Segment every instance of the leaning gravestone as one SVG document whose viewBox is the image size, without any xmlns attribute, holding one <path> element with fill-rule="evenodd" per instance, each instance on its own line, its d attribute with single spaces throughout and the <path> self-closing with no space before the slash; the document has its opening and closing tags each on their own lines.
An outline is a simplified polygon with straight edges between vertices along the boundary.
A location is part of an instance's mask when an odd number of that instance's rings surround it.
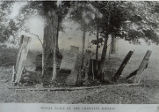
<svg viewBox="0 0 159 112">
<path fill-rule="evenodd" d="M 144 76 L 145 75 L 141 72 L 143 72 L 146 67 L 147 69 L 148 64 L 152 51 L 150 50 L 148 50 L 145 55 L 141 63 L 140 64 L 136 74 L 136 78 L 135 78 L 134 82 L 139 84 Z"/>
<path fill-rule="evenodd" d="M 22 34 L 21 39 L 19 51 L 17 56 L 16 67 L 15 66 L 16 72 L 16 77 L 14 78 L 17 78 L 13 80 L 13 82 L 18 83 L 20 82 L 21 78 L 25 63 L 26 63 L 26 61 L 29 49 L 31 38 L 29 37 L 23 36 Z"/>
</svg>

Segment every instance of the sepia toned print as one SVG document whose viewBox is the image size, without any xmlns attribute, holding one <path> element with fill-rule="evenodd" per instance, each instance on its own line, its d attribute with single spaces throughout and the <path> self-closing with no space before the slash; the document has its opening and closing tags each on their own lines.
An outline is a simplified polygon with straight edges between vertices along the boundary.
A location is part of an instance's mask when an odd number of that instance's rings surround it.
<svg viewBox="0 0 159 112">
<path fill-rule="evenodd" d="M 158 57 L 159 53 L 159 2 L 155 1 L 2 1 L 0 4 L 0 103 L 26 103 L 81 104 L 159 104 L 159 61 Z"/>
</svg>

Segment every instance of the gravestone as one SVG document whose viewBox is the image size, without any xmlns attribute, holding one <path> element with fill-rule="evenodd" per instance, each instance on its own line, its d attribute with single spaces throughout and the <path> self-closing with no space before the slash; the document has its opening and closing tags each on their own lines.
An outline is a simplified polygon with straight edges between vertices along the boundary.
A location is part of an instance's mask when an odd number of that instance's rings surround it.
<svg viewBox="0 0 159 112">
<path fill-rule="evenodd" d="M 29 49 L 31 39 L 32 38 L 28 37 L 22 35 L 21 37 L 20 46 L 17 57 L 16 65 L 15 69 L 16 71 L 16 75 L 14 80 L 13 81 L 13 82 L 18 83 L 20 82 L 24 67 L 25 67 L 25 64 L 27 60 L 27 57 Z"/>
<path fill-rule="evenodd" d="M 64 53 L 63 51 L 63 57 L 60 68 L 60 71 L 65 70 L 70 70 L 71 72 L 66 79 L 65 82 L 67 85 L 75 85 L 77 80 L 78 74 L 78 72 L 79 66 L 78 66 L 80 62 L 78 62 L 79 58 L 78 60 L 79 57 L 77 53 L 74 53 L 69 51 L 65 51 Z"/>
<path fill-rule="evenodd" d="M 67 77 L 66 81 L 65 81 L 67 85 L 76 85 L 77 82 L 79 77 L 79 71 L 80 67 L 79 60 L 80 60 L 78 55 L 75 55 L 72 61 L 72 66 L 70 75 Z"/>
<path fill-rule="evenodd" d="M 119 68 L 115 74 L 112 79 L 112 81 L 116 82 L 119 78 L 122 73 L 122 72 L 130 59 L 133 53 L 133 51 L 129 51 L 127 55 L 125 57 L 122 63 Z"/>
<path fill-rule="evenodd" d="M 71 45 L 70 47 L 70 51 L 74 53 L 79 53 L 79 47 L 78 47 Z"/>
<path fill-rule="evenodd" d="M 68 70 L 72 70 L 74 67 L 76 59 L 77 54 L 72 53 L 68 52 L 64 52 L 66 53 L 63 53 L 63 60 L 62 58 L 60 69 L 63 70 L 61 69 Z"/>
<path fill-rule="evenodd" d="M 145 69 L 146 68 L 147 68 L 150 56 L 151 56 L 152 51 L 148 50 L 145 55 L 141 63 L 140 64 L 136 74 L 136 78 L 135 78 L 134 82 L 139 84 L 142 79 L 144 74 L 142 73 Z"/>
</svg>

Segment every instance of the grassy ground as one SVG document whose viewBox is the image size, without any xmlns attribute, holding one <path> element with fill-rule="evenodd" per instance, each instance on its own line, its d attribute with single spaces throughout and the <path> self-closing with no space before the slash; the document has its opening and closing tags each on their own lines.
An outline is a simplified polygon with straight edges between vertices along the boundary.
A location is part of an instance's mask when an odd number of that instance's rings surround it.
<svg viewBox="0 0 159 112">
<path fill-rule="evenodd" d="M 146 85 L 138 86 L 130 86 L 132 87 L 122 86 L 116 87 L 115 85 L 113 86 L 109 86 L 109 85 L 104 88 L 92 89 L 86 90 L 64 91 L 28 91 L 30 90 L 22 91 L 16 91 L 12 89 L 8 89 L 11 85 L 10 81 L 11 79 L 11 69 L 9 66 L 7 69 L 3 67 L 1 67 L 0 78 L 0 102 L 16 102 L 35 103 L 39 102 L 42 103 L 74 103 L 72 104 L 81 103 L 85 103 L 89 104 L 100 103 L 108 104 L 113 103 L 118 104 L 122 103 L 123 104 L 131 104 L 135 103 L 139 104 L 144 103 L 159 103 L 158 91 L 157 90 L 159 89 L 158 82 L 153 81 L 151 84 L 152 81 L 148 81 L 144 83 Z"/>
<path fill-rule="evenodd" d="M 142 84 L 141 86 L 133 86 L 129 87 L 125 86 L 109 86 L 109 85 L 104 88 L 93 89 L 85 90 L 87 89 L 82 90 L 68 91 L 28 91 L 30 90 L 22 91 L 16 91 L 12 89 L 8 89 L 8 87 L 11 87 L 12 66 L 8 66 L 14 64 L 7 64 L 9 65 L 1 66 L 0 69 L 0 102 L 15 102 L 34 103 L 38 103 L 36 102 L 45 103 L 85 103 L 89 104 L 100 103 L 106 103 L 111 104 L 109 103 L 121 104 L 119 103 L 127 104 L 127 103 L 131 104 L 135 103 L 139 104 L 144 103 L 159 103 L 159 80 L 151 78 L 151 79 L 147 78 L 143 79 Z M 6 62 L 10 62 L 15 63 L 16 51 L 12 50 L 4 50 L 4 48 L 2 52 L 1 50 L 1 59 L 0 57 L 1 62 L 0 64 L 2 65 Z M 124 71 L 123 76 L 125 76 L 134 69 L 135 64 L 138 60 L 134 59 L 128 64 L 128 69 Z M 150 64 L 153 65 L 148 68 L 147 72 L 144 72 L 147 77 L 149 73 L 153 71 L 153 74 L 158 74 L 158 69 L 155 67 L 153 67 L 158 65 L 156 65 Z M 109 66 L 109 70 L 112 71 L 114 70 L 113 66 L 116 66 L 116 70 L 120 64 L 122 59 L 114 58 L 115 63 L 114 64 Z M 4 56 L 6 60 L 4 61 Z"/>
<path fill-rule="evenodd" d="M 17 49 L 7 48 L 2 48 L 0 45 L 0 66 L 4 66 L 15 65 L 16 61 Z"/>
</svg>

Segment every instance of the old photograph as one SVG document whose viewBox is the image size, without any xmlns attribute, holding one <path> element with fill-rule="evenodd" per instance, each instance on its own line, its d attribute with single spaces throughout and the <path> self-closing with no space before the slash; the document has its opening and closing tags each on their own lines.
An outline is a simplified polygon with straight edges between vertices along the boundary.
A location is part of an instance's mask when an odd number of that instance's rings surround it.
<svg viewBox="0 0 159 112">
<path fill-rule="evenodd" d="M 159 104 L 159 1 L 1 1 L 0 4 L 0 103 L 40 103 L 63 104 Z"/>
</svg>

